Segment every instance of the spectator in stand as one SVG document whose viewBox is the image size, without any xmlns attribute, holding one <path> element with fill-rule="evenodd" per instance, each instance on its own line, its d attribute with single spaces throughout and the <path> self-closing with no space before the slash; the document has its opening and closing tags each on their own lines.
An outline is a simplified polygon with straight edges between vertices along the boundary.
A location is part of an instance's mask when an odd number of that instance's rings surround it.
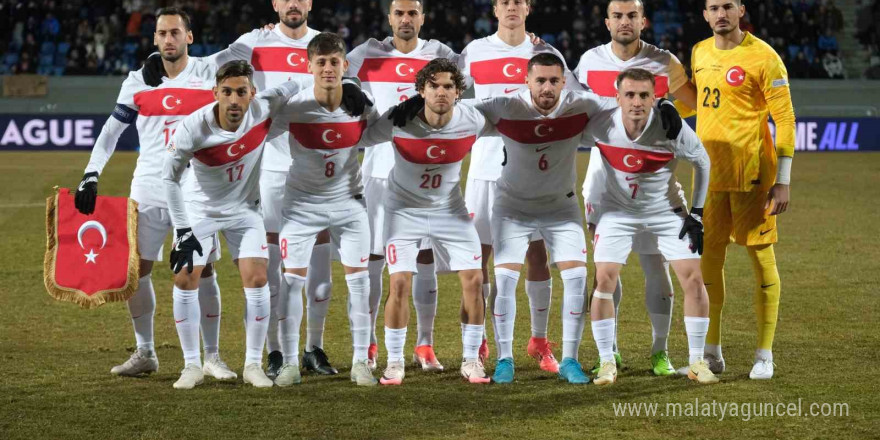
<svg viewBox="0 0 880 440">
<path fill-rule="evenodd" d="M 794 59 L 790 63 L 788 68 L 788 72 L 791 78 L 803 79 L 810 77 L 810 64 L 805 55 L 803 51 L 799 51 Z"/>
<path fill-rule="evenodd" d="M 831 52 L 827 52 L 822 58 L 822 62 L 826 72 L 827 72 L 828 78 L 833 79 L 845 79 L 846 77 L 845 71 L 842 63 L 839 57 Z"/>
<path fill-rule="evenodd" d="M 839 46 L 836 38 L 833 34 L 832 31 L 829 27 L 818 39 L 817 44 L 818 54 L 823 55 L 826 53 L 838 54 Z"/>
</svg>

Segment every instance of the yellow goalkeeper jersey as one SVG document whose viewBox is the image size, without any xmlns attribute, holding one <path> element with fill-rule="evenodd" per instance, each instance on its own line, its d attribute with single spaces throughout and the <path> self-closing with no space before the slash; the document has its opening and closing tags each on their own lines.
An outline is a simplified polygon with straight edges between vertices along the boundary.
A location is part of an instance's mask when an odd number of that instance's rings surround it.
<svg viewBox="0 0 880 440">
<path fill-rule="evenodd" d="M 775 183 L 777 156 L 793 156 L 795 143 L 795 118 L 791 98 L 787 71 L 782 61 L 773 48 L 748 32 L 739 47 L 729 50 L 716 49 L 713 37 L 694 45 L 691 66 L 698 93 L 697 132 L 711 158 L 710 191 L 750 191 L 756 188 L 767 189 Z M 776 125 L 776 144 L 775 149 L 768 124 L 770 114 Z"/>
</svg>

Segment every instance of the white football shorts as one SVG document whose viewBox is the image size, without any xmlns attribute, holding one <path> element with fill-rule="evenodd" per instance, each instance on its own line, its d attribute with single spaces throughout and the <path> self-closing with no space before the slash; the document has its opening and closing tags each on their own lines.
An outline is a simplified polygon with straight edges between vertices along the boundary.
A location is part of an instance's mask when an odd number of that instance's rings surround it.
<svg viewBox="0 0 880 440">
<path fill-rule="evenodd" d="M 523 264 L 530 242 L 536 233 L 543 237 L 550 256 L 550 262 L 576 261 L 585 262 L 587 253 L 583 222 L 579 206 L 575 203 L 562 209 L 536 214 L 522 212 L 504 203 L 495 203 L 492 224 L 494 255 L 494 264 Z"/>
<path fill-rule="evenodd" d="M 596 233 L 594 237 L 594 261 L 598 263 L 603 262 L 625 264 L 628 256 L 633 249 L 633 241 L 636 236 L 648 236 L 644 239 L 649 243 L 654 242 L 661 255 L 668 261 L 687 259 L 699 259 L 700 255 L 691 251 L 689 236 L 679 240 L 679 235 L 683 222 L 684 215 L 683 211 L 676 213 L 670 210 L 664 213 L 648 215 L 642 215 L 619 211 L 603 212 L 596 229 Z"/>
<path fill-rule="evenodd" d="M 285 172 L 262 169 L 259 182 L 260 188 L 260 201 L 265 230 L 270 233 L 276 233 L 280 232 L 282 223 L 282 211 L 285 189 L 285 184 L 288 172 Z"/>
<path fill-rule="evenodd" d="M 427 237 L 433 245 L 436 272 L 452 272 L 481 268 L 482 256 L 479 238 L 472 219 L 464 208 L 458 212 L 450 212 L 427 209 L 409 208 L 411 209 L 385 210 L 385 235 L 386 239 L 385 256 L 389 272 L 417 272 L 417 257 L 422 241 Z"/>
<path fill-rule="evenodd" d="M 248 215 L 233 219 L 216 222 L 218 232 L 202 237 L 198 237 L 203 250 L 203 255 L 194 254 L 194 265 L 206 265 L 210 253 L 204 252 L 219 243 L 218 234 L 222 233 L 228 245 L 233 261 L 243 258 L 259 258 L 268 259 L 268 247 L 263 220 L 258 212 L 252 211 Z"/>
<path fill-rule="evenodd" d="M 166 238 L 171 232 L 173 241 L 174 230 L 168 209 L 151 205 L 138 204 L 138 226 L 137 230 L 138 250 L 141 259 L 148 261 L 163 261 L 163 251 Z M 214 242 L 207 250 L 214 250 L 207 257 L 206 263 L 212 263 L 220 260 L 221 252 L 219 239 L 214 235 Z"/>
<path fill-rule="evenodd" d="M 340 260 L 343 265 L 350 267 L 367 267 L 370 251 L 370 234 L 369 221 L 365 204 L 362 200 L 354 203 L 350 209 L 331 211 L 305 211 L 286 206 L 282 214 L 283 221 L 280 236 L 280 245 L 284 267 L 289 269 L 304 268 L 308 267 L 317 234 L 328 228 L 331 235 L 331 243 L 338 244 Z"/>
</svg>

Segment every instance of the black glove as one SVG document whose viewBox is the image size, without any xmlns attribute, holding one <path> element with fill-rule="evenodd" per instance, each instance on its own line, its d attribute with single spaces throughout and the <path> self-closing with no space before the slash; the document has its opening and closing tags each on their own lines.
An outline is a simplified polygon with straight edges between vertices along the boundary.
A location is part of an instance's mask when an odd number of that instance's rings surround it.
<svg viewBox="0 0 880 440">
<path fill-rule="evenodd" d="M 193 255 L 196 251 L 201 257 L 203 254 L 201 245 L 194 235 L 191 228 L 183 228 L 181 229 L 176 229 L 176 239 L 173 244 L 171 253 L 169 258 L 171 269 L 175 274 L 180 272 L 183 267 L 187 265 L 188 273 L 192 273 L 193 269 Z"/>
<path fill-rule="evenodd" d="M 342 88 L 343 88 L 342 105 L 348 112 L 352 116 L 359 116 L 363 114 L 367 105 L 373 106 L 373 104 L 356 84 L 350 83 L 343 83 Z"/>
<path fill-rule="evenodd" d="M 152 87 L 157 87 L 162 84 L 162 77 L 167 76 L 161 56 L 157 53 L 153 53 L 144 61 L 142 73 L 145 84 Z"/>
<path fill-rule="evenodd" d="M 93 213 L 95 208 L 97 194 L 98 172 L 88 172 L 90 173 L 85 173 L 75 193 L 75 207 L 81 214 L 89 215 Z"/>
<path fill-rule="evenodd" d="M 503 160 L 501 164 L 502 166 L 506 166 L 508 159 L 507 151 L 506 150 L 506 146 L 503 146 Z"/>
<path fill-rule="evenodd" d="M 693 208 L 690 213 L 685 217 L 683 225 L 679 235 L 679 239 L 683 239 L 685 235 L 689 236 L 691 243 L 690 247 L 693 253 L 697 253 L 702 256 L 703 250 L 703 234 L 704 236 L 702 218 L 703 208 Z"/>
<path fill-rule="evenodd" d="M 404 127 L 408 121 L 410 121 L 414 119 L 424 107 L 425 101 L 421 95 L 417 94 L 412 97 L 392 108 L 388 118 L 393 121 L 393 125 L 399 127 Z"/>
<path fill-rule="evenodd" d="M 663 129 L 666 131 L 666 137 L 669 139 L 676 139 L 678 136 L 682 128 L 682 120 L 672 101 L 661 97 L 657 104 L 657 107 L 659 111 Z"/>
</svg>

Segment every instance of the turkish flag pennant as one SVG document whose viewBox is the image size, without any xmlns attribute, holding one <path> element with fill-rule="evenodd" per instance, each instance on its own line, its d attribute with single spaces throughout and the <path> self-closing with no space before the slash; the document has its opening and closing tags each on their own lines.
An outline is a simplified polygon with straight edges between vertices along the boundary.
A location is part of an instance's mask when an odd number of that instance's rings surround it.
<svg viewBox="0 0 880 440">
<path fill-rule="evenodd" d="M 88 216 L 80 213 L 74 206 L 74 198 L 69 189 L 63 188 L 47 199 L 47 248 L 44 261 L 44 280 L 48 293 L 58 300 L 74 302 L 84 308 L 94 308 L 110 301 L 127 301 L 138 288 L 137 203 L 127 198 L 98 196 L 94 213 Z"/>
</svg>

